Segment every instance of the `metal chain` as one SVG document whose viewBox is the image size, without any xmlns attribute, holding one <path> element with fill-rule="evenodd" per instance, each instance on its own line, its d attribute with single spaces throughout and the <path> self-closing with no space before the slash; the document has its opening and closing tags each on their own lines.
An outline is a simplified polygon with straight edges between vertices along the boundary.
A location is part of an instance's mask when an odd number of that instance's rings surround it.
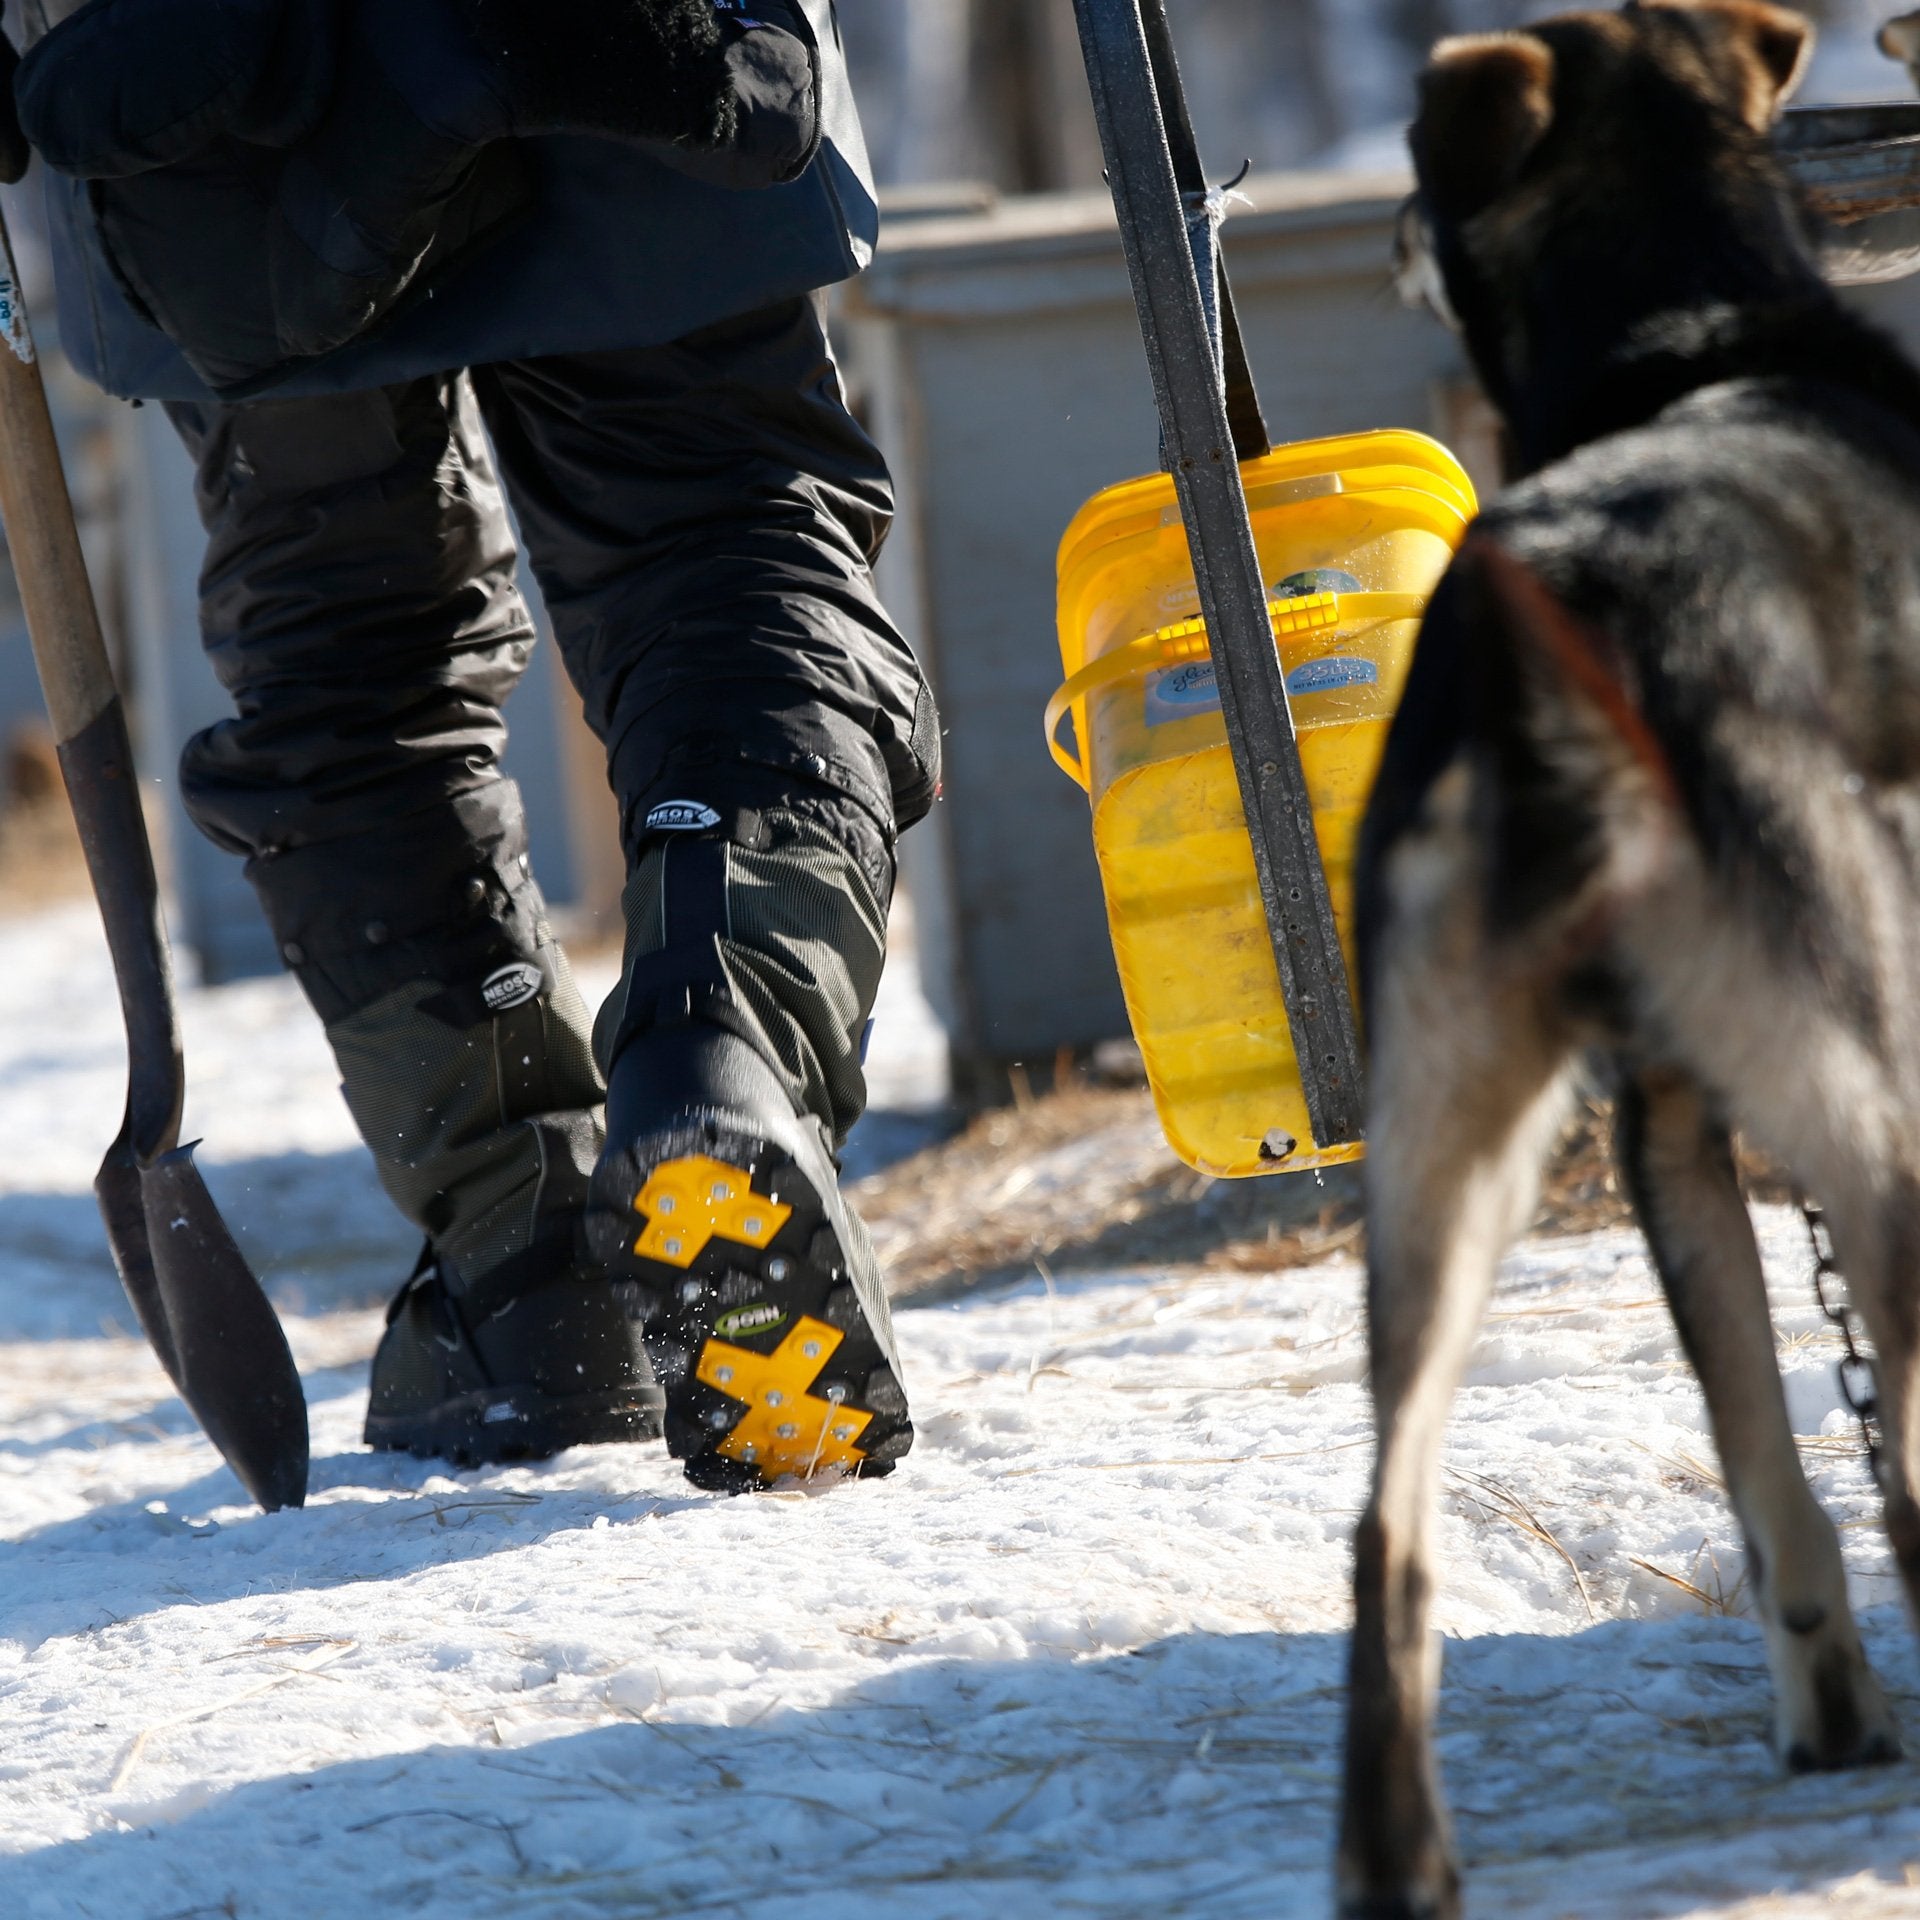
<svg viewBox="0 0 1920 1920">
<path fill-rule="evenodd" d="M 1822 1315 L 1839 1333 L 1846 1349 L 1836 1368 L 1842 1397 L 1859 1422 L 1871 1475 L 1878 1483 L 1882 1449 L 1875 1375 L 1871 1358 L 1862 1352 L 1856 1335 L 1857 1318 L 1847 1299 L 1831 1237 L 1819 1204 L 1803 1198 L 1800 1204 L 1814 1256 L 1813 1286 Z"/>
</svg>

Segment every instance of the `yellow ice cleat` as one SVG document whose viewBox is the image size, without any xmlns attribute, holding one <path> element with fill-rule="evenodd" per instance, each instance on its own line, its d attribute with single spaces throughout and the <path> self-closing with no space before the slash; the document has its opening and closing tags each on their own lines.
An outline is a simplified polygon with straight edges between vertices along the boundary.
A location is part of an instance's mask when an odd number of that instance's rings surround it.
<svg viewBox="0 0 1920 1920">
<path fill-rule="evenodd" d="M 749 1042 L 727 1028 L 695 1024 L 651 1027 L 634 1038 L 615 1065 L 617 1133 L 594 1172 L 587 1242 L 628 1308 L 642 1316 L 645 1343 L 665 1392 L 664 1438 L 694 1487 L 743 1495 L 788 1477 L 865 1480 L 890 1474 L 913 1445 L 914 1434 L 878 1258 L 843 1196 L 824 1132 L 813 1117 L 794 1111 L 785 1081 Z"/>
<path fill-rule="evenodd" d="M 669 1160 L 654 1167 L 631 1206 L 649 1222 L 631 1248 L 635 1254 L 687 1269 L 715 1236 L 764 1250 L 791 1216 L 792 1207 L 755 1193 L 746 1170 L 703 1154 Z"/>
<path fill-rule="evenodd" d="M 756 1469 L 767 1482 L 790 1474 L 804 1478 L 823 1470 L 849 1474 L 859 1469 L 866 1457 L 856 1444 L 874 1415 L 846 1404 L 843 1387 L 835 1384 L 821 1397 L 809 1391 L 845 1337 L 837 1328 L 805 1315 L 773 1353 L 764 1355 L 711 1338 L 700 1351 L 696 1372 L 700 1381 L 749 1408 L 716 1448 L 722 1456 Z"/>
</svg>

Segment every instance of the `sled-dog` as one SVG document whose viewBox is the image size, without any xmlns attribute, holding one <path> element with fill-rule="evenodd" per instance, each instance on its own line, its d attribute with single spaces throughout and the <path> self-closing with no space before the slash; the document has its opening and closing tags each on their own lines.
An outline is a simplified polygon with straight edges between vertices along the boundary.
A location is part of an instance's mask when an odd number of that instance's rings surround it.
<svg viewBox="0 0 1920 1920">
<path fill-rule="evenodd" d="M 1848 1608 L 1837 1537 L 1802 1477 L 1774 1355 L 1760 1263 L 1728 1141 L 1741 1128 L 1824 1203 L 1843 1270 L 1878 1353 L 1886 1526 L 1911 1600 L 1920 1602 L 1920 377 L 1888 340 L 1845 312 L 1821 280 L 1768 132 L 1810 49 L 1800 17 L 1750 0 L 1652 1 L 1439 44 L 1421 80 L 1404 269 L 1444 303 L 1505 426 L 1519 479 L 1482 513 L 1432 599 L 1365 825 L 1357 879 L 1358 963 L 1371 1058 L 1367 1294 L 1379 1455 L 1359 1528 L 1338 1894 L 1348 1920 L 1456 1915 L 1459 1885 L 1429 1741 L 1438 1662 L 1428 1631 L 1430 1529 L 1443 1427 L 1503 1245 L 1527 1221 L 1576 1058 L 1595 1048 L 1619 1060 L 1617 1158 L 1706 1403 L 1740 1528 L 1776 1691 L 1775 1743 L 1789 1768 L 1830 1768 L 1894 1758 L 1898 1739 Z"/>
</svg>

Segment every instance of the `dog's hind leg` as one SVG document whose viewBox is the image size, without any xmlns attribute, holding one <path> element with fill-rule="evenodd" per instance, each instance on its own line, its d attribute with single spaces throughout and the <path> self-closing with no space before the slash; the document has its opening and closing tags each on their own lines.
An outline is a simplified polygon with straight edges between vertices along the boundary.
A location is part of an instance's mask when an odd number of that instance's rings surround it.
<svg viewBox="0 0 1920 1920">
<path fill-rule="evenodd" d="M 1701 1383 L 1734 1510 L 1746 1541 L 1749 1573 L 1766 1636 L 1776 1694 L 1775 1745 L 1784 1763 L 1798 1771 L 1896 1758 L 1900 1748 L 1883 1694 L 1867 1665 L 1848 1603 L 1837 1534 L 1808 1488 L 1794 1442 L 1774 1350 L 1763 1272 L 1726 1132 L 1691 1076 L 1677 1069 L 1650 1067 L 1634 1072 L 1620 1093 L 1616 1141 L 1621 1167 L 1689 1359 Z"/>
<path fill-rule="evenodd" d="M 1920 978 L 1908 978 L 1914 896 L 1904 874 L 1889 869 L 1878 841 L 1847 833 L 1855 821 L 1829 812 L 1804 834 L 1836 870 L 1822 902 L 1823 961 L 1784 972 L 1768 951 L 1767 922 L 1752 927 L 1699 909 L 1700 896 L 1666 903 L 1637 944 L 1639 973 L 1649 987 L 1659 1032 L 1684 1038 L 1690 1065 L 1723 1096 L 1729 1115 L 1762 1142 L 1823 1203 L 1848 1292 L 1872 1339 L 1884 1445 L 1878 1469 L 1887 1531 L 1916 1621 L 1920 1622 L 1920 1213 L 1920 1087 L 1912 1062 L 1920 1052 Z"/>
<path fill-rule="evenodd" d="M 1540 1166 L 1562 1111 L 1561 1070 L 1567 1055 L 1530 993 L 1499 991 L 1497 963 L 1478 934 L 1478 896 L 1456 886 L 1449 901 L 1401 915 L 1383 945 L 1369 1012 L 1373 1074 L 1367 1186 L 1370 1352 L 1378 1448 L 1371 1500 L 1356 1532 L 1345 1791 L 1338 1866 L 1340 1909 L 1347 1920 L 1447 1920 L 1458 1912 L 1458 1879 L 1431 1753 L 1429 1727 L 1439 1668 L 1426 1623 L 1432 1582 L 1430 1534 L 1445 1421 L 1500 1255 L 1532 1210 Z"/>
</svg>

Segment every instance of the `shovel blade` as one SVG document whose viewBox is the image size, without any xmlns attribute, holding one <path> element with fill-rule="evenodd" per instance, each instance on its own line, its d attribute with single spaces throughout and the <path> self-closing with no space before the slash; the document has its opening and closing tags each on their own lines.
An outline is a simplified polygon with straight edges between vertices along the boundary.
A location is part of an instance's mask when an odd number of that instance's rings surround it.
<svg viewBox="0 0 1920 1920">
<path fill-rule="evenodd" d="M 125 1292 L 152 1347 L 177 1390 L 181 1382 L 171 1334 L 150 1255 L 142 1186 L 138 1162 L 124 1131 L 111 1147 L 96 1176 L 94 1187 L 116 1268 Z"/>
<path fill-rule="evenodd" d="M 309 1469 L 309 1439 L 303 1389 L 284 1332 L 191 1159 L 192 1147 L 180 1147 L 138 1170 L 149 1269 L 165 1324 L 167 1344 L 154 1343 L 189 1408 L 253 1498 L 267 1511 L 304 1504 Z M 141 1300 L 127 1281 L 138 1312 Z"/>
</svg>

